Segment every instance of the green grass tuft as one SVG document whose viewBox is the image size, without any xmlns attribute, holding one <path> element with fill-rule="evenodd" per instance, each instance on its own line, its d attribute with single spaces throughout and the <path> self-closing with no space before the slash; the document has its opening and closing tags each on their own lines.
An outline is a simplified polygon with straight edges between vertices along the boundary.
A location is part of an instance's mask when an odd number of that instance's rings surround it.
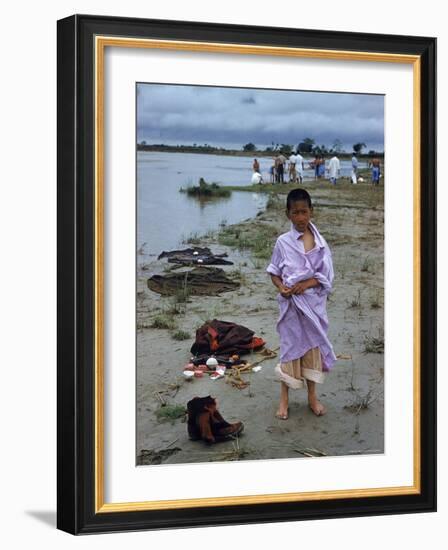
<svg viewBox="0 0 448 550">
<path fill-rule="evenodd" d="M 176 324 L 173 318 L 169 316 L 166 314 L 159 314 L 154 317 L 152 324 L 152 328 L 163 329 L 168 329 L 172 330 L 176 328 Z"/>
<path fill-rule="evenodd" d="M 178 330 L 171 335 L 174 340 L 181 341 L 190 339 L 190 334 L 187 332 L 182 330 Z"/>
<path fill-rule="evenodd" d="M 177 419 L 185 416 L 186 412 L 184 406 L 178 405 L 166 405 L 159 408 L 156 412 L 157 419 L 160 421 L 173 421 Z"/>
</svg>

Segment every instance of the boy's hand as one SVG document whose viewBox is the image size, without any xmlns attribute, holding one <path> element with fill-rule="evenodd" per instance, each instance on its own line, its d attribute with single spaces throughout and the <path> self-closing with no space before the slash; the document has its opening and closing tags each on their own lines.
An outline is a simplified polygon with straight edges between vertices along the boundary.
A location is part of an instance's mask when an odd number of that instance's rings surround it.
<svg viewBox="0 0 448 550">
<path fill-rule="evenodd" d="M 305 290 L 309 288 L 309 285 L 307 280 L 305 281 L 301 281 L 295 284 L 290 290 L 290 294 L 294 294 L 295 295 L 303 293 Z"/>
<path fill-rule="evenodd" d="M 282 284 L 278 286 L 279 291 L 282 297 L 287 298 L 289 298 L 291 295 L 291 289 Z"/>
<path fill-rule="evenodd" d="M 311 278 L 303 281 L 301 281 L 297 283 L 290 289 L 290 293 L 293 294 L 299 294 L 303 293 L 306 289 L 312 288 L 319 285 L 319 283 L 315 278 Z"/>
</svg>

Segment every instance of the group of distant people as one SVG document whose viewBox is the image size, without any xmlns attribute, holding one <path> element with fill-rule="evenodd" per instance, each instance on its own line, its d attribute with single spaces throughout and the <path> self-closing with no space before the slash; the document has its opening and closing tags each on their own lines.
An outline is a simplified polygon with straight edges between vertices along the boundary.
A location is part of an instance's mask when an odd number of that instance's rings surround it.
<svg viewBox="0 0 448 550">
<path fill-rule="evenodd" d="M 304 160 L 302 156 L 298 153 L 293 152 L 287 159 L 282 153 L 272 159 L 272 163 L 269 169 L 270 183 L 297 183 L 301 184 L 303 182 Z M 253 170 L 254 174 L 252 178 L 252 183 L 263 183 L 259 161 L 254 158 L 253 165 Z M 286 182 L 286 173 L 288 179 Z"/>
<path fill-rule="evenodd" d="M 272 163 L 269 169 L 270 183 L 303 183 L 303 175 L 305 167 L 304 162 L 304 158 L 298 153 L 293 152 L 287 159 L 282 153 L 272 159 Z M 341 169 L 339 158 L 335 155 L 330 159 L 327 166 L 323 155 L 316 154 L 313 161 L 308 164 L 308 167 L 314 170 L 314 180 L 325 178 L 326 171 L 331 184 L 336 185 Z M 369 161 L 368 165 L 371 169 L 372 185 L 379 185 L 381 173 L 381 166 L 380 159 L 375 157 Z M 252 183 L 257 184 L 264 183 L 262 175 L 259 161 L 255 158 L 252 165 L 253 170 Z M 352 168 L 351 175 L 351 184 L 358 184 L 358 160 L 354 151 L 351 161 Z"/>
</svg>

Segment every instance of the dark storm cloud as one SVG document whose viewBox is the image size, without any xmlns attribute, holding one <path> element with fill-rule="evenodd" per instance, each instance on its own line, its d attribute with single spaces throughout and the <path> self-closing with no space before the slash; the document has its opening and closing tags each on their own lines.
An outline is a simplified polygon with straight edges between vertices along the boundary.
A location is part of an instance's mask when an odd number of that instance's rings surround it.
<svg viewBox="0 0 448 550">
<path fill-rule="evenodd" d="M 337 138 L 347 149 L 357 142 L 365 142 L 368 149 L 382 150 L 384 146 L 384 96 L 331 93 L 261 90 L 188 86 L 139 84 L 138 88 L 137 107 L 137 138 L 151 143 L 188 144 L 192 143 L 239 147 L 250 141 L 260 147 L 278 143 L 296 144 L 306 137 L 313 138 L 317 144 L 331 146 Z"/>
</svg>

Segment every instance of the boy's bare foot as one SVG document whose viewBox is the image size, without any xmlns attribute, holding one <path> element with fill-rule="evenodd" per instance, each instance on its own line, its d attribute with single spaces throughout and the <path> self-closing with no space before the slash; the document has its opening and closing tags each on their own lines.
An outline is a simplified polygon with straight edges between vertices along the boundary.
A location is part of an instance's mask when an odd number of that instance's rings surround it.
<svg viewBox="0 0 448 550">
<path fill-rule="evenodd" d="M 280 401 L 278 409 L 275 415 L 276 418 L 283 420 L 288 420 L 288 406 L 289 402 L 288 395 L 288 386 L 283 382 L 281 382 L 281 390 Z"/>
<path fill-rule="evenodd" d="M 288 406 L 285 406 L 281 404 L 280 405 L 275 415 L 276 418 L 283 420 L 287 420 L 288 418 Z"/>
<path fill-rule="evenodd" d="M 326 414 L 327 410 L 323 404 L 315 397 L 316 398 L 309 398 L 309 406 L 313 413 L 317 416 L 322 416 Z"/>
</svg>

